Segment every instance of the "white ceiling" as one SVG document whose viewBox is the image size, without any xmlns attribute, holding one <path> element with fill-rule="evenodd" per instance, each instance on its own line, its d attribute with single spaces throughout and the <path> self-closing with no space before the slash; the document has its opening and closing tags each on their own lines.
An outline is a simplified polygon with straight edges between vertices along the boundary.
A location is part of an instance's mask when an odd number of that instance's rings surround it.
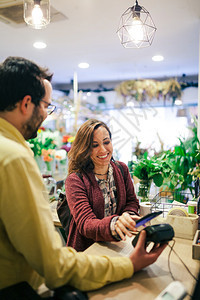
<svg viewBox="0 0 200 300">
<path fill-rule="evenodd" d="M 79 82 L 100 82 L 133 79 L 166 77 L 198 74 L 199 66 L 198 60 L 199 52 L 200 6 L 200 0 L 138 0 L 139 4 L 144 7 L 150 12 L 156 26 L 157 30 L 153 43 L 150 47 L 138 49 L 126 49 L 122 46 L 116 33 L 119 23 L 120 17 L 127 8 L 134 5 L 136 1 L 128 0 L 51 0 L 51 5 L 68 17 L 65 21 L 53 22 L 45 29 L 41 30 L 36 30 L 26 27 L 13 27 L 0 21 L 0 34 L 1 38 L 0 53 L 0 61 L 4 60 L 9 55 L 23 56 L 32 60 L 43 66 L 49 67 L 54 74 L 53 84 L 60 83 L 69 84 L 73 77 L 74 71 L 77 71 Z M 32 45 L 37 40 L 47 42 L 47 48 L 42 50 L 35 49 Z M 162 54 L 165 58 L 164 62 L 157 63 L 153 62 L 151 58 L 156 54 Z M 84 61 L 90 64 L 90 69 L 78 69 L 77 64 Z"/>
</svg>

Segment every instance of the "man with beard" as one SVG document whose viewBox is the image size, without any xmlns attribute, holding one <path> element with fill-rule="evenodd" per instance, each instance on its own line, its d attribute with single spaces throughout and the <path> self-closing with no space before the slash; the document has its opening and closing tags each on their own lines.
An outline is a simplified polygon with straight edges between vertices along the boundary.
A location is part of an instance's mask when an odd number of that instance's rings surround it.
<svg viewBox="0 0 200 300">
<path fill-rule="evenodd" d="M 90 256 L 80 253 L 69 247 L 63 247 L 59 234 L 55 231 L 43 181 L 39 170 L 33 157 L 33 153 L 27 144 L 25 140 L 36 137 L 38 129 L 48 114 L 52 113 L 55 108 L 51 103 L 51 97 L 52 87 L 50 81 L 52 76 L 47 70 L 41 68 L 34 63 L 26 59 L 17 57 L 8 57 L 0 66 L 0 188 L 0 299 L 3 299 L 4 292 L 9 290 L 9 287 L 15 287 L 26 281 L 35 290 L 43 282 L 52 290 L 67 284 L 83 291 L 93 290 L 99 288 L 108 283 L 131 277 L 133 273 L 153 263 L 164 249 L 165 245 L 156 247 L 148 254 L 145 248 L 145 232 L 143 231 L 137 245 L 130 256 L 121 258 L 112 258 L 96 256 Z M 21 296 L 18 299 L 30 299 Z M 22 288 L 20 292 L 24 293 Z M 6 299 L 12 300 L 12 297 Z"/>
</svg>

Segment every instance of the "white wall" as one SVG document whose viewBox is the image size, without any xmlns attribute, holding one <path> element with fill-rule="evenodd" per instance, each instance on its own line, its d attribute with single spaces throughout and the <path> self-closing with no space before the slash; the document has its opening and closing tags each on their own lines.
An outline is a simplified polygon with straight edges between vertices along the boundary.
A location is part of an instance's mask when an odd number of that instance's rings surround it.
<svg viewBox="0 0 200 300">
<path fill-rule="evenodd" d="M 110 128 L 112 133 L 113 144 L 114 148 L 118 155 L 118 158 L 126 163 L 132 159 L 132 152 L 134 151 L 137 141 L 141 142 L 140 148 L 154 149 L 156 152 L 160 152 L 161 146 L 159 136 L 164 145 L 164 150 L 168 150 L 179 143 L 178 137 L 187 138 L 189 134 L 187 117 L 176 117 L 177 113 L 178 107 L 158 107 L 160 108 L 146 110 L 138 108 L 131 109 L 113 110 L 109 111 L 109 117 L 103 118 Z M 154 153 L 152 150 L 151 152 L 152 156 Z"/>
</svg>

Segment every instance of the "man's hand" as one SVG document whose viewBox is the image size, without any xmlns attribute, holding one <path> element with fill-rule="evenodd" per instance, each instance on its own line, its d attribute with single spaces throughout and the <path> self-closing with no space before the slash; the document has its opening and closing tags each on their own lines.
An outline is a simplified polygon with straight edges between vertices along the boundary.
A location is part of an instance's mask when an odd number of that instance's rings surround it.
<svg viewBox="0 0 200 300">
<path fill-rule="evenodd" d="M 145 242 L 146 238 L 146 234 L 145 230 L 142 230 L 141 232 L 137 243 L 136 246 L 130 256 L 130 258 L 133 264 L 134 268 L 134 272 L 136 272 L 142 269 L 155 262 L 167 245 L 166 243 L 164 244 L 158 245 L 158 244 L 153 247 L 148 254 L 147 250 L 146 252 Z"/>
</svg>

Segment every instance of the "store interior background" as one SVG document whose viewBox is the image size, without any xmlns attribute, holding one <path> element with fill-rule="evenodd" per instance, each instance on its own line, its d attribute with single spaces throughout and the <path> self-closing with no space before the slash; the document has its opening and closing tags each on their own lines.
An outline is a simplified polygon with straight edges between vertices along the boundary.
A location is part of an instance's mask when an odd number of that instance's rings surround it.
<svg viewBox="0 0 200 300">
<path fill-rule="evenodd" d="M 113 136 L 114 154 L 115 158 L 127 162 L 132 159 L 134 150 L 138 142 L 143 149 L 148 149 L 150 154 L 160 151 L 161 143 L 166 151 L 178 143 L 178 137 L 187 138 L 191 133 L 187 126 L 192 126 L 194 117 L 198 117 L 198 97 L 199 51 L 200 0 L 178 0 L 174 1 L 144 0 L 138 2 L 150 12 L 158 30 L 150 47 L 138 49 L 126 49 L 122 46 L 116 33 L 121 14 L 129 7 L 135 4 L 134 0 L 116 1 L 112 0 L 106 1 L 87 0 L 81 1 L 51 0 L 51 5 L 58 13 L 53 16 L 52 21 L 45 29 L 35 30 L 27 27 L 22 20 L 17 24 L 5 18 L 2 14 L 3 7 L 7 6 L 8 10 L 12 3 L 22 5 L 23 1 L 18 0 L 12 1 L 5 0 L 0 2 L 0 23 L 1 45 L 0 58 L 2 62 L 9 55 L 23 56 L 49 68 L 54 73 L 53 86 L 53 102 L 57 107 L 57 111 L 46 119 L 44 126 L 53 130 L 62 130 L 63 134 L 75 134 L 76 129 L 88 118 L 96 118 L 104 121 L 110 126 Z M 130 98 L 125 104 L 123 98 L 116 93 L 115 88 L 121 81 L 147 79 L 166 80 L 172 78 L 189 85 L 182 92 L 182 105 L 173 104 L 172 99 L 165 102 L 161 99 L 149 99 L 142 103 Z M 74 100 L 73 84 L 75 72 L 77 74 L 80 108 L 77 116 Z M 44 49 L 33 49 L 33 43 L 37 40 L 44 41 L 48 46 Z M 156 54 L 162 54 L 165 58 L 163 62 L 158 63 L 152 62 L 151 57 Z M 91 66 L 87 69 L 78 69 L 77 64 L 86 60 Z M 99 103 L 99 97 L 105 100 L 105 103 Z"/>
<path fill-rule="evenodd" d="M 78 121 L 78 128 L 88 118 L 95 118 L 103 121 L 107 123 L 111 130 L 114 149 L 114 157 L 127 163 L 131 160 L 135 158 L 133 154 L 139 141 L 141 143 L 139 148 L 146 149 L 152 155 L 161 150 L 161 142 L 165 150 L 173 149 L 175 145 L 179 144 L 179 138 L 186 139 L 191 135 L 191 131 L 189 127 L 194 126 L 194 118 L 198 117 L 198 87 L 189 87 L 184 90 L 181 97 L 182 105 L 173 105 L 171 100 L 164 105 L 162 100 L 159 101 L 156 99 L 146 102 L 141 105 L 134 101 L 130 101 L 128 106 L 122 106 L 122 99 L 117 95 L 115 91 L 111 92 L 100 92 L 101 96 L 106 100 L 106 104 L 98 103 L 99 93 L 92 93 L 87 96 L 87 93 L 82 93 L 81 97 L 83 104 L 81 104 Z M 62 99 L 61 103 L 54 101 L 58 107 L 57 112 L 48 117 L 44 124 L 45 127 L 54 130 L 58 130 L 63 126 L 68 134 L 73 134 L 75 121 L 73 104 L 63 108 L 63 103 L 74 102 L 69 100 L 71 95 L 66 97 L 62 92 L 54 90 L 54 97 L 58 99 Z M 116 103 L 121 103 L 122 109 L 115 108 Z M 73 91 L 70 92 L 73 96 Z"/>
</svg>

